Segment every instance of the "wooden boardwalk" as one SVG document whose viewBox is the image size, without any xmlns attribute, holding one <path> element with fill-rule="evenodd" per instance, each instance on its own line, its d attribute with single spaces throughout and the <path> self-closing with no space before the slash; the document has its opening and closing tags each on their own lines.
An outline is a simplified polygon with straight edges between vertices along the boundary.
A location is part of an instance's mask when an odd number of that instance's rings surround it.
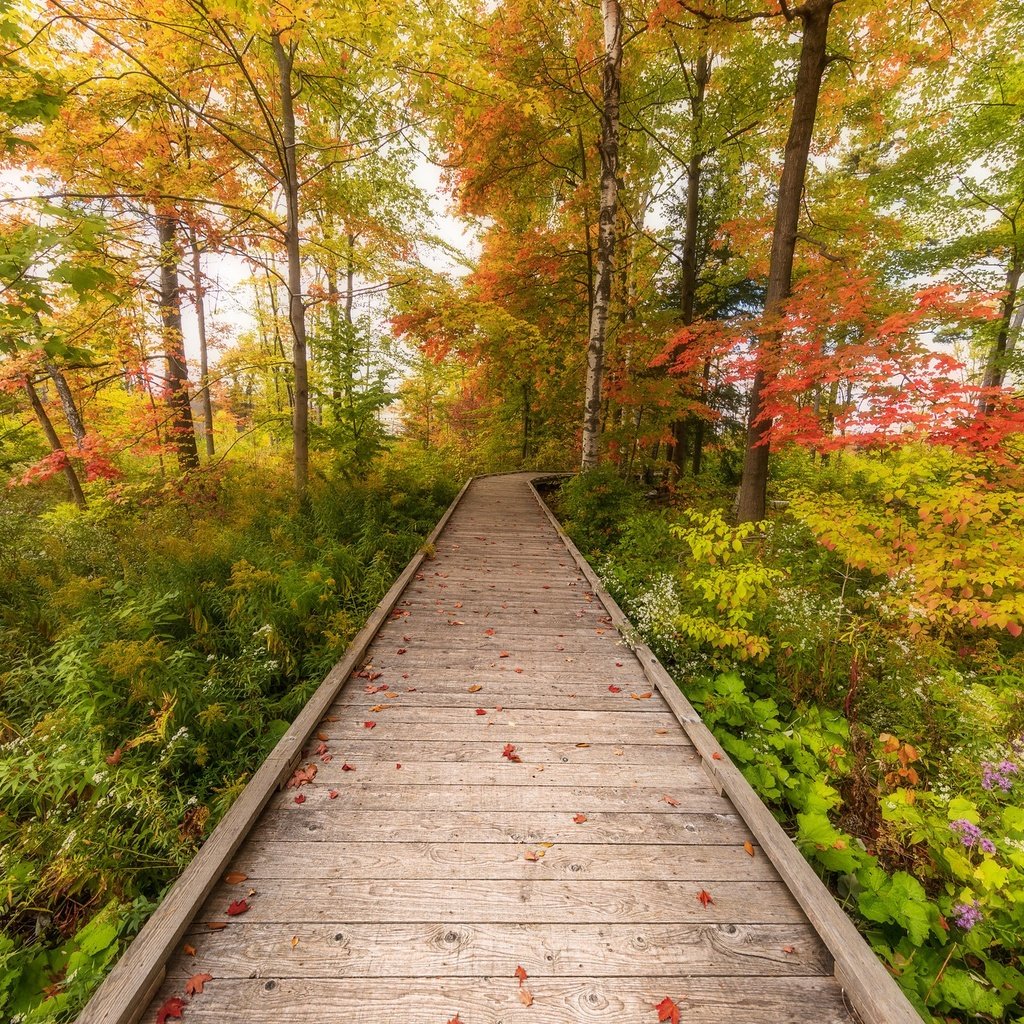
<svg viewBox="0 0 1024 1024">
<path fill-rule="evenodd" d="M 836 974 L 833 955 L 780 871 L 699 751 L 639 657 L 621 639 L 616 619 L 538 501 L 525 475 L 480 478 L 468 488 L 436 541 L 436 555 L 420 564 L 326 713 L 318 711 L 301 758 L 278 775 L 317 769 L 311 782 L 278 790 L 250 820 L 211 879 L 232 871 L 187 913 L 178 925 L 164 975 L 129 964 L 107 982 L 80 1021 L 154 1020 L 166 999 L 183 996 L 188 978 L 209 973 L 203 992 L 184 1002 L 184 1020 L 198 1024 L 443 1024 L 457 1017 L 464 1024 L 657 1022 L 656 1004 L 670 996 L 687 1022 L 847 1022 L 855 1019 Z M 244 899 L 248 911 L 228 916 L 228 906 Z M 912 1012 L 878 1020 L 917 1021 Z M 149 986 L 141 1003 L 132 986 Z"/>
</svg>

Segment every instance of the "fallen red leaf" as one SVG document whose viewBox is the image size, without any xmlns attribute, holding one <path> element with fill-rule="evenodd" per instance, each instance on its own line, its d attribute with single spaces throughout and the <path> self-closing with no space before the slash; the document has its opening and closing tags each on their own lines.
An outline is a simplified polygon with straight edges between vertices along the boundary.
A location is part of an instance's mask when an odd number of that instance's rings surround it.
<svg viewBox="0 0 1024 1024">
<path fill-rule="evenodd" d="M 484 635 L 488 636 L 492 636 L 495 635 L 495 631 L 493 628 L 489 628 L 484 631 Z"/>
<path fill-rule="evenodd" d="M 796 948 L 791 945 L 786 946 L 782 947 L 782 951 L 787 954 L 793 954 Z"/>
<path fill-rule="evenodd" d="M 713 760 L 722 760 L 722 756 L 720 752 L 716 751 L 711 754 Z"/>
<path fill-rule="evenodd" d="M 341 770 L 347 772 L 356 770 L 355 766 L 352 765 L 346 762 L 347 763 L 343 763 Z"/>
<path fill-rule="evenodd" d="M 402 764 L 400 763 L 396 763 L 396 770 L 400 770 L 402 768 Z"/>
<path fill-rule="evenodd" d="M 317 739 L 321 741 L 326 741 L 329 739 L 328 735 L 323 732 L 317 732 Z"/>
<path fill-rule="evenodd" d="M 246 899 L 241 899 L 243 900 L 233 901 L 226 910 L 227 916 L 238 916 L 246 913 L 250 909 Z"/>
<path fill-rule="evenodd" d="M 531 850 L 527 850 L 524 854 L 524 859 L 529 862 L 538 862 L 540 858 L 537 853 Z"/>
<path fill-rule="evenodd" d="M 340 793 L 336 790 L 332 789 L 333 790 L 329 790 L 328 795 L 330 800 L 336 799 Z"/>
<path fill-rule="evenodd" d="M 188 979 L 185 985 L 185 993 L 190 996 L 194 995 L 203 994 L 205 983 L 213 979 L 212 975 L 208 973 L 200 973 L 192 976 Z"/>
<path fill-rule="evenodd" d="M 305 795 L 300 793 L 294 797 L 294 801 L 296 804 L 300 804 L 304 803 L 306 799 Z"/>
<path fill-rule="evenodd" d="M 666 794 L 660 799 L 665 802 L 671 806 L 676 807 L 680 806 L 680 801 L 672 796 Z"/>
<path fill-rule="evenodd" d="M 514 972 L 514 976 L 518 979 L 520 987 L 521 987 L 523 983 L 528 977 L 526 970 L 519 964 Z"/>
<path fill-rule="evenodd" d="M 499 658 L 506 658 L 510 657 L 510 656 L 509 652 L 505 651 L 501 651 L 500 653 L 499 651 Z"/>
<path fill-rule="evenodd" d="M 298 788 L 313 781 L 317 774 L 318 769 L 315 764 L 309 763 L 303 768 L 299 768 L 294 771 L 287 784 L 287 788 Z"/>
<path fill-rule="evenodd" d="M 580 824 L 584 823 L 588 820 L 586 815 L 581 812 L 576 814 L 573 819 L 576 824 Z"/>
<path fill-rule="evenodd" d="M 228 872 L 224 877 L 224 882 L 231 885 L 235 885 L 247 880 L 248 876 L 246 874 L 239 871 Z"/>
<path fill-rule="evenodd" d="M 679 1024 L 680 1020 L 680 1009 L 676 1003 L 669 997 L 665 997 L 660 1003 L 654 1006 L 658 1013 L 658 1018 L 659 1022 L 669 1022 L 669 1024 Z"/>
<path fill-rule="evenodd" d="M 315 754 L 319 756 L 325 754 L 328 750 L 328 745 L 324 742 L 320 742 L 315 749 Z"/>
<path fill-rule="evenodd" d="M 181 1018 L 185 1002 L 181 997 L 170 997 L 161 1005 L 157 1012 L 156 1018 L 157 1024 L 165 1024 L 168 1018 Z"/>
<path fill-rule="evenodd" d="M 105 756 L 105 762 L 110 766 L 115 766 L 120 763 L 122 756 L 122 750 L 119 746 L 109 755 Z"/>
<path fill-rule="evenodd" d="M 513 762 L 521 762 L 521 758 L 516 752 L 516 746 L 508 742 L 504 747 L 502 752 L 502 756 Z"/>
<path fill-rule="evenodd" d="M 182 951 L 184 954 L 194 958 L 197 952 L 195 947 L 191 944 L 185 943 L 182 948 Z"/>
<path fill-rule="evenodd" d="M 463 1024 L 460 1017 L 457 1012 L 454 1017 L 450 1018 L 447 1024 Z"/>
<path fill-rule="evenodd" d="M 619 661 L 615 662 L 616 667 L 623 667 L 623 662 Z"/>
<path fill-rule="evenodd" d="M 613 693 L 617 693 L 621 692 L 621 687 L 614 685 L 609 685 L 608 690 Z"/>
<path fill-rule="evenodd" d="M 696 899 L 700 902 L 702 906 L 706 908 L 709 904 L 713 904 L 715 902 L 710 893 L 703 889 L 701 889 L 696 895 Z"/>
<path fill-rule="evenodd" d="M 398 648 L 396 652 L 397 655 L 404 655 L 407 651 L 407 649 L 403 647 L 404 648 Z"/>
<path fill-rule="evenodd" d="M 475 710 L 475 714 L 478 715 L 486 715 L 487 711 L 483 708 L 478 708 L 476 709 Z"/>
<path fill-rule="evenodd" d="M 367 720 L 363 722 L 364 728 L 369 729 L 373 729 L 377 725 L 376 721 L 371 720 Z"/>
</svg>

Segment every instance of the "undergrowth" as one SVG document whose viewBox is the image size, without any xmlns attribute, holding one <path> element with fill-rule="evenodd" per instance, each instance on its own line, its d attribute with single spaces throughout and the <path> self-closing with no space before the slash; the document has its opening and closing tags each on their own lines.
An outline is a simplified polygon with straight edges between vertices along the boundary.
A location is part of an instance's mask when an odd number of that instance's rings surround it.
<svg viewBox="0 0 1024 1024">
<path fill-rule="evenodd" d="M 24 491 L 0 498 L 0 1019 L 32 1023 L 70 1020 L 256 769 L 416 550 L 456 491 L 453 481 L 415 464 L 398 467 L 392 462 L 363 483 L 319 478 L 305 510 L 295 508 L 289 478 L 275 466 L 201 474 L 189 485 L 121 484 L 83 513 L 64 504 L 40 515 L 26 514 Z"/>
</svg>

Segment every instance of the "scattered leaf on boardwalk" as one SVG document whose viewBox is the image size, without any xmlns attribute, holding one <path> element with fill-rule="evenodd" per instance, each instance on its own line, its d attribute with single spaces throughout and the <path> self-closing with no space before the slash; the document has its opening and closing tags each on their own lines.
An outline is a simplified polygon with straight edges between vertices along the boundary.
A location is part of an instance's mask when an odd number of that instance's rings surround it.
<svg viewBox="0 0 1024 1024">
<path fill-rule="evenodd" d="M 363 727 L 367 729 L 373 729 L 377 725 L 376 721 L 372 720 L 367 720 L 363 722 Z"/>
<path fill-rule="evenodd" d="M 514 972 L 514 976 L 518 979 L 520 987 L 521 987 L 523 983 L 528 977 L 526 970 L 519 964 Z"/>
<path fill-rule="evenodd" d="M 236 916 L 244 914 L 250 909 L 246 899 L 241 899 L 243 900 L 233 901 L 226 910 L 227 916 Z"/>
<path fill-rule="evenodd" d="M 621 749 L 617 748 L 613 750 L 613 755 L 616 756 L 623 756 L 625 752 Z"/>
<path fill-rule="evenodd" d="M 304 803 L 306 799 L 305 795 L 300 793 L 294 797 L 294 801 L 296 804 L 300 804 Z"/>
<path fill-rule="evenodd" d="M 296 769 L 288 781 L 287 788 L 297 788 L 312 782 L 317 775 L 318 769 L 315 764 L 309 763 L 304 767 Z"/>
<path fill-rule="evenodd" d="M 532 1006 L 534 1000 L 531 992 L 524 988 L 520 988 L 518 993 L 520 1001 L 527 1007 Z"/>
<path fill-rule="evenodd" d="M 620 693 L 622 688 L 613 684 L 608 686 L 608 690 L 612 693 Z"/>
<path fill-rule="evenodd" d="M 590 747 L 590 742 L 580 742 L 575 744 L 576 748 L 585 749 Z"/>
<path fill-rule="evenodd" d="M 586 815 L 582 813 L 578 813 L 574 816 L 573 820 L 576 824 L 580 824 L 584 823 L 588 820 Z"/>
<path fill-rule="evenodd" d="M 164 1024 L 170 1018 L 181 1018 L 185 1002 L 181 997 L 170 997 L 161 1005 L 157 1012 L 156 1018 L 157 1024 Z"/>
<path fill-rule="evenodd" d="M 696 895 L 696 899 L 700 902 L 702 906 L 706 908 L 710 904 L 714 904 L 714 900 L 710 893 L 703 889 L 701 889 Z"/>
<path fill-rule="evenodd" d="M 474 684 L 468 687 L 468 693 L 474 693 L 479 692 L 483 688 L 481 684 Z"/>
<path fill-rule="evenodd" d="M 751 857 L 755 857 L 755 850 L 752 841 L 748 840 L 743 843 L 745 852 Z"/>
<path fill-rule="evenodd" d="M 395 699 L 400 695 L 394 691 L 389 691 L 384 694 L 387 699 Z"/>
<path fill-rule="evenodd" d="M 668 733 L 668 730 L 664 728 L 659 728 L 655 730 L 655 733 L 659 735 L 664 735 Z"/>
<path fill-rule="evenodd" d="M 713 760 L 722 760 L 722 756 L 720 752 L 716 751 L 711 754 Z"/>
<path fill-rule="evenodd" d="M 369 709 L 371 713 L 379 713 L 388 709 L 388 705 L 378 704 L 373 706 Z"/>
<path fill-rule="evenodd" d="M 217 921 L 215 922 L 208 922 L 207 926 L 208 930 L 215 931 L 224 930 L 227 926 L 227 922 L 221 922 Z"/>
<path fill-rule="evenodd" d="M 502 651 L 500 652 L 499 653 L 499 658 L 506 658 L 510 657 L 510 655 L 508 651 Z"/>
<path fill-rule="evenodd" d="M 525 670 L 521 667 L 515 667 L 514 672 L 518 674 L 522 674 Z"/>
<path fill-rule="evenodd" d="M 661 800 L 666 803 L 673 807 L 677 807 L 680 806 L 680 801 L 672 796 L 666 794 L 662 796 Z"/>
<path fill-rule="evenodd" d="M 196 948 L 192 945 L 186 942 L 181 949 L 184 954 L 194 958 L 196 955 Z"/>
<path fill-rule="evenodd" d="M 315 749 L 315 755 L 321 755 L 327 753 L 328 747 L 326 743 L 320 742 Z"/>
<path fill-rule="evenodd" d="M 669 1024 L 679 1024 L 680 1020 L 680 1008 L 671 998 L 666 997 L 659 1003 L 655 1007 L 658 1013 L 658 1018 L 659 1022 L 669 1022 Z"/>
<path fill-rule="evenodd" d="M 206 982 L 213 980 L 213 976 L 208 973 L 199 973 L 190 977 L 185 984 L 185 993 L 190 996 L 203 993 Z"/>
<path fill-rule="evenodd" d="M 652 691 L 647 691 L 639 694 L 635 693 L 631 693 L 631 698 L 635 700 L 640 700 L 649 699 L 653 696 Z"/>
<path fill-rule="evenodd" d="M 224 882 L 231 885 L 239 884 L 243 881 L 247 880 L 248 876 L 246 874 L 239 871 L 233 871 L 227 873 L 224 877 Z"/>
<path fill-rule="evenodd" d="M 407 649 L 403 647 L 397 649 L 396 654 L 399 655 L 404 655 L 407 651 Z"/>
<path fill-rule="evenodd" d="M 321 741 L 326 741 L 330 738 L 326 733 L 322 732 L 317 732 L 317 739 Z"/>
<path fill-rule="evenodd" d="M 297 947 L 300 941 L 298 935 L 293 935 L 290 940 L 290 944 L 293 949 Z"/>
<path fill-rule="evenodd" d="M 354 766 L 346 762 L 344 762 L 341 769 L 344 772 L 349 772 L 357 770 Z"/>
<path fill-rule="evenodd" d="M 460 1017 L 457 1012 L 454 1017 L 450 1018 L 447 1024 L 463 1024 Z"/>
<path fill-rule="evenodd" d="M 521 758 L 516 751 L 516 746 L 507 742 L 502 751 L 502 756 L 512 762 L 521 762 Z"/>
<path fill-rule="evenodd" d="M 329 799 L 333 800 L 337 798 L 339 794 L 338 790 L 333 789 L 328 792 Z"/>
<path fill-rule="evenodd" d="M 538 854 L 531 850 L 527 850 L 524 854 L 524 859 L 529 862 L 538 862 L 543 854 Z"/>
<path fill-rule="evenodd" d="M 476 708 L 475 710 L 475 714 L 478 715 L 486 715 L 487 711 L 483 708 Z"/>
<path fill-rule="evenodd" d="M 489 628 L 484 631 L 484 635 L 488 636 L 492 636 L 495 635 L 495 631 L 493 628 Z"/>
<path fill-rule="evenodd" d="M 795 951 L 795 947 L 791 945 L 786 946 L 782 947 L 782 951 L 787 954 L 793 954 Z"/>
</svg>

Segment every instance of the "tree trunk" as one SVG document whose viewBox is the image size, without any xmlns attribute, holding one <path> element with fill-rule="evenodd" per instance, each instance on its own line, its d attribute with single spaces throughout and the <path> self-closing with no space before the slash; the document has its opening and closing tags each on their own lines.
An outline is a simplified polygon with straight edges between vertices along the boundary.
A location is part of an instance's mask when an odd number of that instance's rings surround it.
<svg viewBox="0 0 1024 1024">
<path fill-rule="evenodd" d="M 830 16 L 836 0 L 808 0 L 797 12 L 803 23 L 800 60 L 795 89 L 793 110 L 778 195 L 764 311 L 767 321 L 779 314 L 781 305 L 790 294 L 800 208 L 820 88 L 827 61 L 827 38 Z M 771 417 L 765 414 L 763 392 L 774 380 L 777 372 L 774 363 L 781 338 L 778 329 L 771 329 L 759 338 L 756 368 L 750 396 L 747 437 L 741 481 L 737 503 L 737 517 L 740 522 L 757 521 L 765 517 Z"/>
<path fill-rule="evenodd" d="M 597 274 L 588 343 L 586 391 L 584 412 L 581 469 L 586 470 L 595 468 L 598 462 L 603 362 L 612 284 L 618 178 L 618 147 L 622 52 L 622 33 L 621 12 L 618 0 L 602 0 L 605 53 L 603 73 L 603 99 L 601 144 L 601 182 Z"/>
<path fill-rule="evenodd" d="M 65 448 L 59 438 L 30 378 L 26 376 L 23 380 L 23 386 L 33 411 L 53 452 L 62 454 L 62 470 L 68 483 L 72 499 L 77 506 L 84 509 L 86 505 L 86 500 L 78 476 L 67 456 Z"/>
<path fill-rule="evenodd" d="M 168 403 L 171 408 L 171 438 L 180 470 L 184 472 L 197 468 L 199 464 L 188 386 L 187 366 L 184 352 L 178 271 L 177 222 L 174 216 L 158 213 L 156 218 L 160 248 L 160 277 L 159 304 L 167 372 Z"/>
<path fill-rule="evenodd" d="M 1004 296 L 997 334 L 988 358 L 983 380 L 983 388 L 1001 388 L 1006 375 L 1008 356 L 1012 353 L 1014 345 L 1010 344 L 1011 334 L 1015 340 L 1014 321 L 1014 310 L 1017 304 L 1018 293 L 1024 267 L 1021 254 L 1016 253 L 1007 273 Z M 995 404 L 990 396 L 983 396 L 980 405 L 981 414 L 990 414 Z"/>
<path fill-rule="evenodd" d="M 86 434 L 85 427 L 66 378 L 61 369 L 51 359 L 46 359 L 43 364 L 53 382 L 64 412 L 69 427 L 76 442 L 76 446 L 80 448 L 84 442 Z"/>
<path fill-rule="evenodd" d="M 195 230 L 190 230 L 189 235 L 192 261 L 194 300 L 200 356 L 200 393 L 204 428 L 205 448 L 207 456 L 212 458 L 215 453 L 213 426 L 212 400 L 210 392 L 206 319 L 205 292 L 203 281 L 200 250 Z"/>
<path fill-rule="evenodd" d="M 294 51 L 284 46 L 279 35 L 274 35 L 272 42 L 279 75 L 281 110 L 281 131 L 284 151 L 283 186 L 286 203 L 286 219 L 285 238 L 287 258 L 287 281 L 289 304 L 289 320 L 293 334 L 292 357 L 294 382 L 293 411 L 294 481 L 297 495 L 304 500 L 308 486 L 309 432 L 309 397 L 305 311 L 302 292 L 299 209 L 299 184 L 296 147 L 296 126 L 294 109 L 293 76 Z"/>
</svg>

